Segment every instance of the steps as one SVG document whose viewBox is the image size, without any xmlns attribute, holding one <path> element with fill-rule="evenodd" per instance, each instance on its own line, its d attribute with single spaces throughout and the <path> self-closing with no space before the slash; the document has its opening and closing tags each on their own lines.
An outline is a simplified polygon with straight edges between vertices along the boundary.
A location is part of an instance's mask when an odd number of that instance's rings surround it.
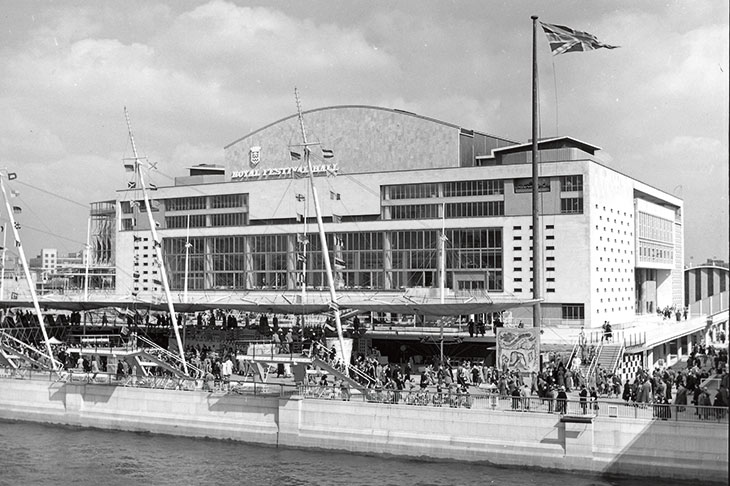
<svg viewBox="0 0 730 486">
<path fill-rule="evenodd" d="M 624 348 L 622 344 L 604 344 L 601 348 L 598 355 L 597 362 L 600 367 L 607 372 L 614 373 L 618 366 Z"/>
</svg>

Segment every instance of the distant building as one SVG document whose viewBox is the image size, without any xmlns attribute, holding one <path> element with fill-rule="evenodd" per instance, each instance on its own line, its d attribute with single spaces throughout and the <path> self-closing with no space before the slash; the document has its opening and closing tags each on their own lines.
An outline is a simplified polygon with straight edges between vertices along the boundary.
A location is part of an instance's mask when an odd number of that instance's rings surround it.
<svg viewBox="0 0 730 486">
<path fill-rule="evenodd" d="M 689 307 L 691 314 L 712 314 L 730 308 L 730 271 L 724 262 L 716 260 L 709 260 L 704 264 L 688 268 L 684 270 L 685 290 L 685 306 Z"/>
<path fill-rule="evenodd" d="M 312 147 L 312 163 L 339 292 L 403 292 L 406 288 L 439 286 L 438 237 L 443 223 L 447 235 L 445 284 L 452 292 L 511 295 L 528 299 L 532 293 L 531 146 L 403 111 L 364 106 L 338 106 L 305 112 L 308 134 L 323 145 Z M 297 293 L 303 281 L 312 292 L 325 290 L 326 282 L 308 180 L 300 164 L 298 117 L 293 115 L 247 134 L 225 147 L 226 167 L 196 166 L 169 186 L 156 188 L 151 206 L 173 292 L 179 293 L 187 281 L 190 291 L 211 299 L 248 291 L 247 299 L 256 299 L 256 291 Z M 629 322 L 638 314 L 654 314 L 658 308 L 684 304 L 684 251 L 683 201 L 606 166 L 594 155 L 600 148 L 566 136 L 540 141 L 541 176 L 540 181 L 544 283 L 543 325 L 600 327 L 604 321 Z M 138 186 L 117 192 L 113 237 L 117 291 L 151 299 L 161 296 L 162 288 L 144 201 Z M 514 317 L 530 324 L 531 308 L 514 310 Z M 302 275 L 302 262 L 307 261 L 307 273 Z"/>
</svg>

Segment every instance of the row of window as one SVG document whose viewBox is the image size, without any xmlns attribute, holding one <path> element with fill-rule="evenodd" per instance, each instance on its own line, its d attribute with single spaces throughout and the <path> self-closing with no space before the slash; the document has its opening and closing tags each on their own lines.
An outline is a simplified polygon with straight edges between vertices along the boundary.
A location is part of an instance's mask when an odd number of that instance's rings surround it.
<svg viewBox="0 0 730 486">
<path fill-rule="evenodd" d="M 248 201 L 248 194 L 229 194 L 227 195 L 199 196 L 175 198 L 163 199 L 157 199 L 152 202 L 153 210 L 157 210 L 160 204 L 164 205 L 165 210 L 169 212 L 214 209 L 237 208 L 246 208 Z M 135 206 L 139 207 L 141 211 L 145 212 L 145 206 L 144 201 L 121 201 L 121 212 L 124 214 L 132 214 Z"/>
<path fill-rule="evenodd" d="M 637 217 L 637 236 L 640 238 L 648 239 L 665 243 L 673 244 L 673 221 L 639 211 Z"/>
<path fill-rule="evenodd" d="M 383 199 L 388 200 L 416 199 L 441 197 L 463 197 L 497 195 L 504 195 L 504 180 L 469 180 L 467 181 L 455 181 L 442 183 L 401 184 L 383 187 Z M 583 190 L 583 176 L 579 175 L 559 176 L 561 192 L 574 192 Z M 513 181 L 513 189 L 515 193 L 532 192 L 532 178 L 520 178 Z M 539 191 L 544 192 L 550 192 L 550 178 L 542 176 L 539 180 Z"/>
<path fill-rule="evenodd" d="M 658 243 L 648 242 L 639 240 L 638 245 L 637 252 L 640 262 L 665 263 L 672 263 L 673 261 L 674 251 L 672 246 L 663 245 Z"/>
<path fill-rule="evenodd" d="M 258 235 L 247 237 L 242 236 L 198 237 L 190 238 L 187 256 L 190 288 L 200 290 L 216 288 L 297 288 L 304 259 L 303 244 L 291 245 L 291 235 Z M 334 257 L 345 263 L 337 270 L 338 278 L 346 280 L 348 286 L 389 289 L 411 286 L 430 286 L 438 270 L 438 232 L 434 230 L 327 234 L 329 247 Z M 449 242 L 446 252 L 446 267 L 451 271 L 468 269 L 483 272 L 488 290 L 502 292 L 502 230 L 498 228 L 448 230 L 446 236 Z M 179 288 L 184 276 L 186 253 L 185 238 L 164 238 L 163 244 L 166 266 L 169 270 L 173 288 Z M 316 234 L 307 235 L 307 269 L 324 269 L 319 241 Z M 322 270 L 307 271 L 307 285 L 326 286 Z M 386 233 L 391 251 L 383 250 Z M 233 277 L 238 272 L 242 277 Z"/>
</svg>

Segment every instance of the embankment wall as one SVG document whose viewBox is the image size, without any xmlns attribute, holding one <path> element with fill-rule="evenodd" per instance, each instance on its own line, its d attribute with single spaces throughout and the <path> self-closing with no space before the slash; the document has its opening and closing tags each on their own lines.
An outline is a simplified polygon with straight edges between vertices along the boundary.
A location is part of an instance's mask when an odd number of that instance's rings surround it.
<svg viewBox="0 0 730 486">
<path fill-rule="evenodd" d="M 54 383 L 31 380 L 0 379 L 0 418 L 108 429 L 237 440 L 266 445 L 487 463 L 605 474 L 683 479 L 725 483 L 728 476 L 728 426 L 717 422 L 697 423 L 600 418 L 581 422 L 550 414 L 443 408 L 305 399 L 298 397 L 220 395 L 201 392 L 157 390 L 96 385 Z"/>
</svg>

